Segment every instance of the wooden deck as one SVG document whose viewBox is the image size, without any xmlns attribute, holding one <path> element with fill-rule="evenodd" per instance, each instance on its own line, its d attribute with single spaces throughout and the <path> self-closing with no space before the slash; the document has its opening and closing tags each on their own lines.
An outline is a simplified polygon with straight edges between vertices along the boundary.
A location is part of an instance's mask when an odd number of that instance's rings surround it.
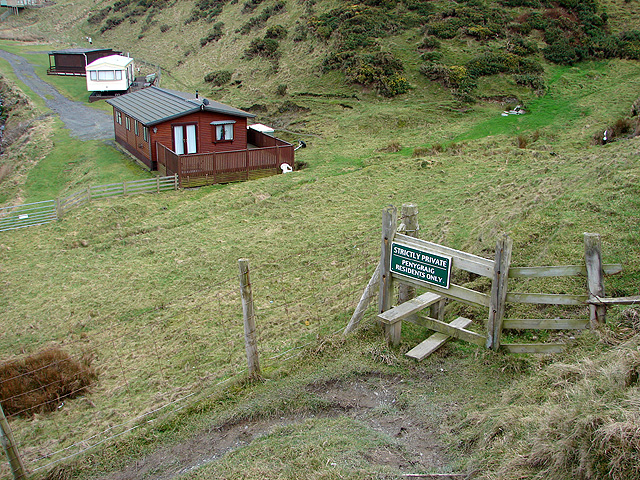
<svg viewBox="0 0 640 480">
<path fill-rule="evenodd" d="M 284 162 L 293 168 L 294 162 L 294 148 L 291 144 L 249 129 L 249 149 L 218 153 L 214 152 L 195 154 L 179 155 L 160 143 L 156 143 L 157 161 L 158 169 L 162 175 L 173 175 L 177 174 L 182 188 L 194 187 L 222 183 L 251 180 L 281 173 L 281 166 Z"/>
</svg>

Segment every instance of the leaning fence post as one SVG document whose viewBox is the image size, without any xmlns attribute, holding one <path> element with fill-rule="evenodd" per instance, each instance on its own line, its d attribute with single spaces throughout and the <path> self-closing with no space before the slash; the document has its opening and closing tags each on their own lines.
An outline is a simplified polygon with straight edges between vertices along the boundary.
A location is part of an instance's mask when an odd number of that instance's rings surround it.
<svg viewBox="0 0 640 480">
<path fill-rule="evenodd" d="M 587 274 L 587 278 L 589 297 L 604 297 L 605 293 L 603 276 L 601 239 L 599 234 L 593 233 L 584 233 L 585 259 Z M 593 329 L 604 324 L 606 320 L 606 305 L 597 305 L 589 304 L 591 329 Z"/>
<path fill-rule="evenodd" d="M 245 347 L 247 358 L 249 374 L 252 377 L 260 377 L 260 371 L 256 338 L 255 333 L 256 328 L 255 321 L 253 298 L 251 285 L 249 277 L 249 263 L 248 259 L 239 259 L 240 281 L 244 322 L 245 343 Z"/>
<path fill-rule="evenodd" d="M 383 208 L 382 217 L 381 256 L 380 263 L 381 268 L 380 275 L 378 306 L 378 313 L 383 313 L 391 308 L 392 292 L 392 281 L 390 268 L 391 254 L 391 246 L 397 227 L 397 209 L 393 206 Z M 384 324 L 385 337 L 387 341 L 395 345 L 400 342 L 401 328 L 401 322 L 397 322 L 392 325 Z"/>
<path fill-rule="evenodd" d="M 506 235 L 497 240 L 494 267 L 494 274 L 491 291 L 489 310 L 489 316 L 487 324 L 487 339 L 486 344 L 487 348 L 497 350 L 500 346 L 501 335 L 505 309 L 507 289 L 508 275 L 511 260 L 512 248 L 512 240 Z"/>
<path fill-rule="evenodd" d="M 16 446 L 9 424 L 2 409 L 2 405 L 0 403 L 0 440 L 9 462 L 12 473 L 15 480 L 26 479 L 25 469 Z"/>
<path fill-rule="evenodd" d="M 401 216 L 401 224 L 398 228 L 399 233 L 403 233 L 412 237 L 417 237 L 417 232 L 419 228 L 418 221 L 418 206 L 412 203 L 406 203 L 402 205 Z M 415 297 L 416 288 L 412 286 L 404 284 L 399 285 L 398 302 L 399 304 L 403 303 Z"/>
</svg>

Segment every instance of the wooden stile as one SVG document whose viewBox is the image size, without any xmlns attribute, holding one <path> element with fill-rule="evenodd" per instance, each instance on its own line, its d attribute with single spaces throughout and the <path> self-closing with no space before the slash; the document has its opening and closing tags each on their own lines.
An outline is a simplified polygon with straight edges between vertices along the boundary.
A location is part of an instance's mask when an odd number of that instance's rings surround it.
<svg viewBox="0 0 640 480">
<path fill-rule="evenodd" d="M 405 232 L 406 235 L 413 237 L 417 237 L 417 232 L 419 227 L 417 218 L 418 212 L 418 206 L 412 203 L 406 203 L 402 205 L 401 216 L 402 223 L 398 228 L 398 232 Z M 398 291 L 398 303 L 402 303 L 415 297 L 416 291 L 415 287 L 407 284 L 400 284 Z"/>
<path fill-rule="evenodd" d="M 430 355 L 446 343 L 451 337 L 445 334 L 437 332 L 409 351 L 405 354 L 406 356 L 420 361 Z M 471 320 L 463 317 L 459 317 L 448 324 L 454 328 L 466 329 L 472 322 Z"/>
</svg>

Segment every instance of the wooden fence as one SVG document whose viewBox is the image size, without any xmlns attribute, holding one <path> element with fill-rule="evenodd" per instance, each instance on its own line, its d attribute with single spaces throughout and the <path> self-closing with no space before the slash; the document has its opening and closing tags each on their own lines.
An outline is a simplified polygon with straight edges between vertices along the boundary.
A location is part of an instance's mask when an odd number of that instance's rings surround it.
<svg viewBox="0 0 640 480">
<path fill-rule="evenodd" d="M 383 212 L 381 260 L 345 332 L 349 333 L 357 326 L 369 301 L 378 292 L 378 320 L 384 325 L 386 340 L 396 345 L 400 342 L 402 321 L 407 321 L 424 326 L 438 333 L 406 354 L 421 360 L 441 345 L 450 337 L 458 338 L 477 345 L 497 350 L 501 348 L 512 353 L 547 353 L 563 351 L 566 345 L 562 343 L 513 344 L 501 342 L 502 332 L 506 329 L 530 329 L 559 330 L 595 328 L 605 322 L 606 304 L 623 303 L 629 299 L 604 299 L 604 276 L 621 272 L 621 264 L 602 264 L 599 234 L 584 233 L 585 265 L 511 267 L 512 242 L 506 235 L 497 240 L 495 256 L 492 260 L 419 239 L 398 231 L 396 207 L 388 207 Z M 490 294 L 447 282 L 440 285 L 429 280 L 421 280 L 417 274 L 432 268 L 409 260 L 405 263 L 413 268 L 408 276 L 394 271 L 394 251 L 408 252 L 416 258 L 422 255 L 442 259 L 443 265 L 450 261 L 450 267 L 492 279 Z M 585 294 L 524 293 L 508 291 L 508 279 L 560 277 L 586 276 Z M 506 305 L 515 303 L 526 304 L 572 306 L 580 307 L 589 306 L 590 318 L 530 318 L 505 318 Z M 446 299 L 488 309 L 483 333 L 469 330 L 472 320 L 461 317 L 445 323 L 443 303 Z M 392 308 L 392 293 L 394 283 L 424 288 L 428 292 L 415 298 L 409 298 Z M 431 309 L 429 315 L 420 314 L 427 306 Z"/>
<path fill-rule="evenodd" d="M 93 199 L 120 196 L 135 195 L 145 193 L 157 193 L 168 190 L 175 190 L 179 188 L 177 175 L 138 180 L 128 181 L 118 183 L 88 187 L 65 197 L 60 197 L 56 199 L 8 207 L 0 208 L 0 232 L 32 226 L 45 224 L 59 219 L 70 210 L 89 202 Z"/>
</svg>

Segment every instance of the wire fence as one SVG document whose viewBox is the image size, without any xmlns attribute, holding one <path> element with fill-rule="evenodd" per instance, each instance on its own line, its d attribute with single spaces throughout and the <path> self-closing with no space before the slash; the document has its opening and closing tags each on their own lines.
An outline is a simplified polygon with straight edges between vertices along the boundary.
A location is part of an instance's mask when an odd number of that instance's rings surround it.
<svg viewBox="0 0 640 480">
<path fill-rule="evenodd" d="M 58 463 L 67 461 L 192 405 L 220 392 L 226 382 L 246 374 L 242 309 L 238 276 L 232 276 L 130 318 L 109 317 L 100 319 L 103 329 L 76 337 L 52 339 L 47 343 L 61 346 L 75 362 L 93 358 L 91 366 L 97 373 L 97 381 L 89 388 L 79 387 L 75 398 L 52 398 L 48 406 L 40 404 L 7 414 L 18 450 L 28 471 L 42 475 Z M 346 235 L 333 243 L 295 252 L 282 264 L 249 259 L 258 337 L 258 349 L 263 370 L 277 367 L 301 354 L 306 347 L 343 330 L 378 261 L 379 229 L 371 229 L 356 235 Z M 8 462 L 0 462 L 0 478 L 11 478 Z M 21 393 L 26 397 L 34 395 L 37 390 L 54 387 L 50 382 Z M 16 377 L 0 379 L 0 393 L 4 382 L 15 381 Z M 20 373 L 25 376 L 36 375 L 34 370 Z M 52 363 L 39 368 L 59 367 Z"/>
</svg>

